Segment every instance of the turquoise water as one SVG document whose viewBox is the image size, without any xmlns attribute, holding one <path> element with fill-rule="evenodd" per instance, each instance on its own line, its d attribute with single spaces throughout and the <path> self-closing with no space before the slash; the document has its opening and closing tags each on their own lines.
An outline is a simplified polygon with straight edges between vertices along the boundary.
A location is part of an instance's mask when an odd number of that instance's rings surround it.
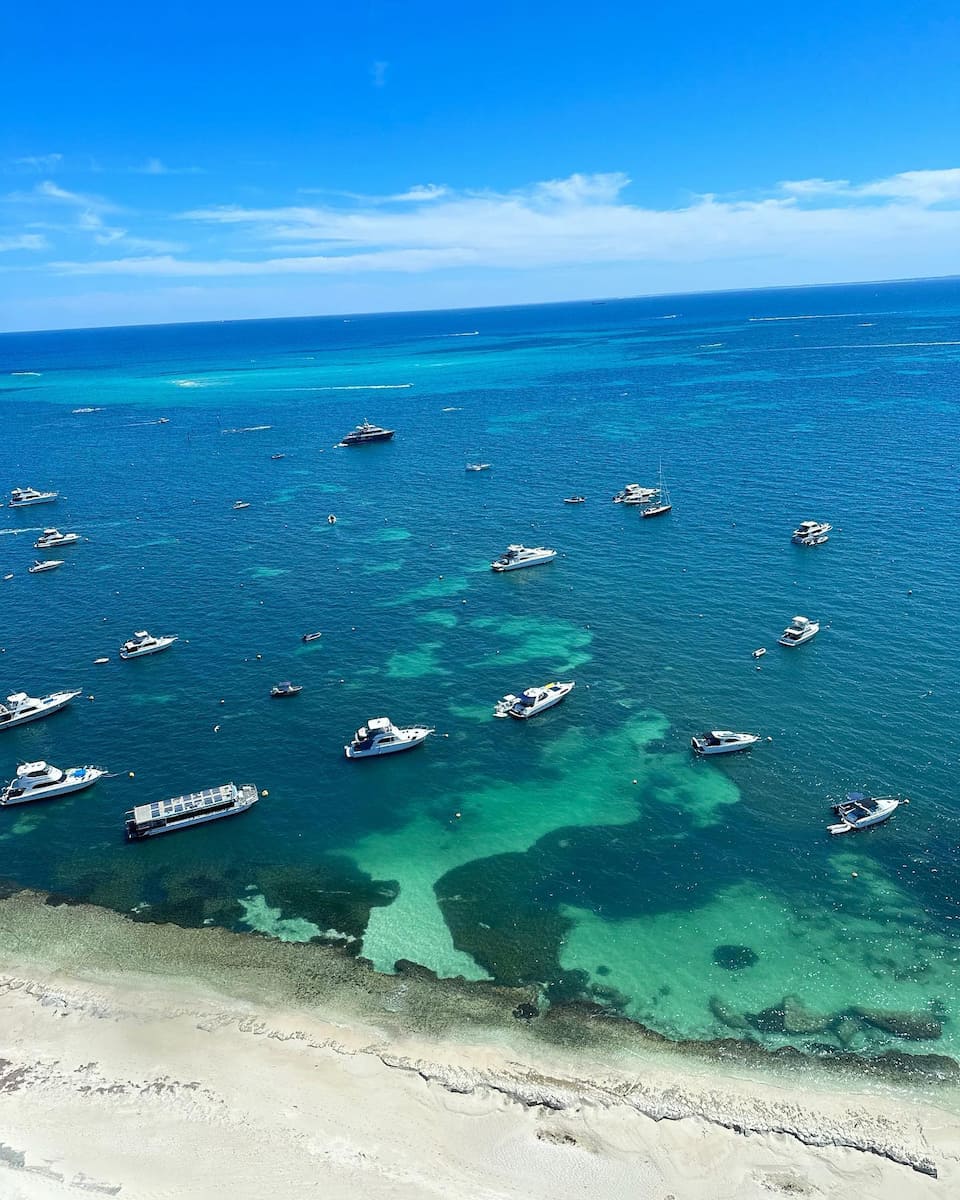
<svg viewBox="0 0 960 1200">
<path fill-rule="evenodd" d="M 58 505 L 0 513 L 0 676 L 1 693 L 84 687 L 67 713 L 1 735 L 0 775 L 27 759 L 103 764 L 117 775 L 73 799 L 0 812 L 0 876 L 155 920 L 224 925 L 292 940 L 331 939 L 385 971 L 410 958 L 443 975 L 530 985 L 546 1002 L 589 997 L 675 1039 L 746 1038 L 763 1044 L 960 1054 L 956 776 L 959 657 L 956 648 L 960 286 L 933 282 L 438 313 L 0 336 L 0 486 L 59 487 Z M 248 816 L 132 847 L 121 840 L 126 807 L 233 778 L 269 792 Z M 417 752 L 373 762 L 347 763 L 341 748 L 357 725 L 375 714 L 438 728 Z M 912 797 L 888 824 L 864 835 L 828 838 L 829 801 L 854 788 Z M 557 677 L 578 681 L 567 702 L 528 724 L 491 719 L 500 695 Z M 709 727 L 754 729 L 767 739 L 748 755 L 700 763 L 689 755 L 689 735 Z M 88 536 L 57 573 L 29 577 L 35 531 L 50 523 Z M 661 459 L 675 509 L 655 522 L 609 500 L 626 481 L 655 482 Z M 558 548 L 553 565 L 497 577 L 487 565 L 512 540 Z M 138 628 L 179 633 L 180 643 L 157 658 L 120 663 L 116 647 Z M 364 416 L 399 430 L 395 442 L 344 451 L 335 442 Z M 795 612 L 820 619 L 822 634 L 794 652 L 775 643 Z M 812 551 L 791 546 L 789 532 L 806 517 L 832 521 L 830 543 Z M 306 689 L 295 701 L 271 702 L 269 686 L 289 677 Z M 494 465 L 484 474 L 463 471 L 478 457 Z"/>
</svg>

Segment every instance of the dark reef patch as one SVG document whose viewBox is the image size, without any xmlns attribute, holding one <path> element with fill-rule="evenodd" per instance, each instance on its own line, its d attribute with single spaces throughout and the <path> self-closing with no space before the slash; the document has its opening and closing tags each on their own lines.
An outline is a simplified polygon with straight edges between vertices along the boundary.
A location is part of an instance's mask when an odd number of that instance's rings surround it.
<svg viewBox="0 0 960 1200">
<path fill-rule="evenodd" d="M 760 957 L 748 946 L 728 944 L 722 944 L 715 947 L 712 954 L 713 963 L 727 970 L 740 970 L 754 965 Z"/>
</svg>

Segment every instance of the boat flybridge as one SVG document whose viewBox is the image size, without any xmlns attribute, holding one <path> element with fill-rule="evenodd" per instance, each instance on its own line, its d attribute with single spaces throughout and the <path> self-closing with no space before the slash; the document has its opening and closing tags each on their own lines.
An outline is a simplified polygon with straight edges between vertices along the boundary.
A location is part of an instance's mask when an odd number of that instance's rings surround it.
<svg viewBox="0 0 960 1200">
<path fill-rule="evenodd" d="M 779 644 L 786 647 L 798 646 L 812 639 L 820 630 L 819 622 L 813 621 L 806 617 L 797 615 L 793 618 L 791 623 L 778 640 Z"/>
<path fill-rule="evenodd" d="M 64 796 L 90 787 L 106 774 L 104 770 L 90 766 L 78 767 L 61 770 L 42 761 L 21 764 L 18 768 L 16 778 L 0 790 L 0 805 L 12 805 Z"/>
<path fill-rule="evenodd" d="M 56 491 L 44 492 L 33 488 L 13 488 L 8 507 L 21 507 L 56 501 L 60 494 Z"/>
<path fill-rule="evenodd" d="M 53 693 L 41 698 L 33 698 L 22 692 L 9 695 L 5 704 L 0 704 L 0 730 L 9 728 L 51 715 L 63 708 L 81 693 L 81 689 L 66 691 Z"/>
<path fill-rule="evenodd" d="M 846 800 L 833 806 L 833 811 L 839 822 L 828 826 L 829 833 L 836 835 L 867 828 L 884 822 L 894 813 L 901 803 L 908 804 L 909 800 L 892 797 L 869 797 L 862 793 L 847 793 Z"/>
<path fill-rule="evenodd" d="M 34 574 L 46 572 L 57 568 L 63 565 L 65 560 L 53 560 L 35 560 L 34 564 L 28 568 L 28 573 Z"/>
<path fill-rule="evenodd" d="M 791 539 L 792 543 L 807 546 L 813 546 L 822 544 L 828 540 L 828 535 L 833 527 L 831 523 L 808 520 L 800 523 L 798 527 L 794 530 Z"/>
<path fill-rule="evenodd" d="M 423 743 L 435 730 L 429 727 L 417 726 L 405 728 L 396 727 L 387 717 L 371 718 L 357 730 L 350 744 L 344 747 L 345 755 L 348 759 L 372 757 L 411 749 Z"/>
<path fill-rule="evenodd" d="M 231 782 L 217 787 L 135 807 L 125 814 L 125 829 L 128 840 L 140 840 L 245 812 L 257 802 L 259 795 L 257 788 L 251 784 L 238 786 Z"/>
<path fill-rule="evenodd" d="M 34 544 L 34 548 L 43 549 L 72 545 L 77 543 L 82 539 L 78 533 L 61 533 L 57 528 L 49 528 L 44 531 Z"/>
<path fill-rule="evenodd" d="M 158 637 L 154 637 L 144 630 L 136 632 L 133 637 L 124 643 L 119 652 L 121 659 L 127 660 L 152 654 L 164 650 L 178 640 L 178 635 L 169 635 Z"/>
<path fill-rule="evenodd" d="M 503 572 L 541 564 L 551 561 L 557 557 L 557 550 L 543 547 L 529 548 L 519 544 L 511 544 L 503 554 L 491 564 L 492 571 Z"/>
<path fill-rule="evenodd" d="M 621 491 L 614 495 L 613 502 L 633 506 L 646 505 L 660 495 L 658 488 L 643 487 L 637 483 L 627 483 Z"/>
<path fill-rule="evenodd" d="M 365 419 L 361 424 L 343 438 L 340 443 L 341 446 L 355 446 L 374 442 L 390 440 L 394 437 L 395 431 L 374 425 Z"/>
<path fill-rule="evenodd" d="M 724 730 L 711 730 L 691 738 L 691 746 L 696 754 L 703 756 L 731 753 L 745 750 L 756 744 L 760 739 L 759 735 L 748 733 L 741 733 Z"/>
<path fill-rule="evenodd" d="M 575 681 L 553 682 L 541 686 L 526 689 L 518 696 L 506 695 L 495 708 L 495 716 L 508 716 L 521 720 L 529 719 L 561 702 L 575 687 Z"/>
</svg>

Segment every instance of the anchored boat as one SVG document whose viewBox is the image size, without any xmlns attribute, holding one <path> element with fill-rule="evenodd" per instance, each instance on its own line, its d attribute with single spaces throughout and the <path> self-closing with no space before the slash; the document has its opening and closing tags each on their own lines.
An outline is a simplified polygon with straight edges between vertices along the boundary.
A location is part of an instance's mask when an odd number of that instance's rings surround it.
<svg viewBox="0 0 960 1200">
<path fill-rule="evenodd" d="M 248 810 L 260 798 L 257 788 L 251 784 L 238 786 L 231 782 L 217 787 L 135 807 L 125 814 L 125 829 L 128 840 L 138 840 L 239 814 Z"/>
<path fill-rule="evenodd" d="M 41 698 L 33 698 L 22 692 L 8 696 L 6 704 L 0 704 L 0 730 L 5 729 L 45 717 L 63 708 L 81 693 L 81 689 L 76 690 L 53 693 Z"/>
<path fill-rule="evenodd" d="M 847 800 L 833 806 L 833 812 L 839 819 L 837 823 L 828 826 L 829 832 L 834 835 L 843 834 L 877 825 L 889 819 L 901 803 L 906 804 L 910 801 L 896 797 L 869 797 L 862 793 L 847 793 Z"/>
<path fill-rule="evenodd" d="M 21 764 L 17 770 L 17 776 L 0 791 L 0 805 L 14 805 L 39 800 L 57 798 L 83 790 L 93 785 L 107 773 L 103 769 L 89 766 L 61 770 L 42 761 Z"/>
<path fill-rule="evenodd" d="M 388 717 L 379 717 L 368 720 L 367 724 L 357 730 L 350 744 L 344 747 L 345 755 L 349 760 L 383 755 L 411 749 L 423 743 L 429 735 L 436 731 L 432 728 L 419 726 L 404 728 L 395 727 Z"/>
</svg>

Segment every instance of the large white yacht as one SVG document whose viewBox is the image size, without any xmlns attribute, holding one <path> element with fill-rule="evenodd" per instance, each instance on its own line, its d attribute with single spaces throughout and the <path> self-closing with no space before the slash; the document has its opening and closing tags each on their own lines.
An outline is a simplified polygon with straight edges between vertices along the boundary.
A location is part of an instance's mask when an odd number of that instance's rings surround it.
<svg viewBox="0 0 960 1200">
<path fill-rule="evenodd" d="M 624 488 L 613 497 L 613 502 L 630 505 L 645 505 L 651 501 L 659 495 L 659 488 L 643 487 L 637 483 L 627 483 Z"/>
<path fill-rule="evenodd" d="M 508 710 L 508 716 L 522 720 L 528 719 L 554 706 L 564 699 L 575 686 L 574 680 L 565 682 L 552 682 L 545 685 L 524 690 Z"/>
<path fill-rule="evenodd" d="M 543 547 L 529 548 L 519 544 L 513 544 L 497 559 L 490 564 L 493 571 L 504 572 L 540 564 L 552 561 L 557 555 L 557 550 Z"/>
<path fill-rule="evenodd" d="M 757 743 L 760 739 L 759 735 L 722 730 L 711 730 L 691 738 L 691 746 L 695 753 L 704 756 L 731 753 L 745 750 Z"/>
<path fill-rule="evenodd" d="M 435 729 L 419 726 L 404 728 L 395 727 L 388 717 L 379 717 L 368 720 L 366 724 L 357 730 L 350 744 L 344 747 L 346 757 L 350 759 L 370 757 L 393 753 L 413 748 L 421 744 Z"/>
<path fill-rule="evenodd" d="M 5 704 L 0 704 L 0 730 L 9 728 L 48 716 L 64 707 L 77 696 L 81 694 L 81 689 L 71 691 L 57 692 L 41 698 L 33 698 L 22 692 L 9 695 Z"/>
<path fill-rule="evenodd" d="M 16 488 L 12 489 L 9 505 L 11 507 L 20 507 L 53 502 L 57 500 L 59 495 L 57 491 L 44 492 L 30 487 L 26 488 Z"/>
<path fill-rule="evenodd" d="M 831 523 L 808 520 L 800 523 L 798 527 L 794 530 L 791 539 L 792 543 L 808 546 L 819 545 L 828 540 L 827 536 L 833 527 Z"/>
<path fill-rule="evenodd" d="M 131 659 L 156 653 L 166 649 L 178 639 L 178 635 L 168 635 L 155 638 L 146 631 L 137 631 L 133 637 L 124 643 L 119 652 L 121 659 Z"/>
<path fill-rule="evenodd" d="M 45 529 L 34 545 L 36 549 L 44 549 L 75 544 L 81 540 L 81 536 L 76 533 L 62 533 L 56 528 Z"/>
<path fill-rule="evenodd" d="M 251 784 L 238 786 L 231 782 L 217 787 L 175 797 L 170 799 L 137 806 L 125 814 L 125 829 L 128 840 L 140 840 L 245 812 L 260 798 L 257 788 Z"/>
<path fill-rule="evenodd" d="M 42 761 L 19 765 L 16 778 L 0 790 L 0 805 L 12 805 L 64 796 L 90 787 L 106 774 L 104 770 L 90 766 L 79 767 L 61 770 Z"/>
<path fill-rule="evenodd" d="M 812 639 L 820 630 L 820 623 L 803 616 L 795 616 L 790 624 L 778 640 L 780 645 L 788 647 L 797 646 Z"/>
</svg>

